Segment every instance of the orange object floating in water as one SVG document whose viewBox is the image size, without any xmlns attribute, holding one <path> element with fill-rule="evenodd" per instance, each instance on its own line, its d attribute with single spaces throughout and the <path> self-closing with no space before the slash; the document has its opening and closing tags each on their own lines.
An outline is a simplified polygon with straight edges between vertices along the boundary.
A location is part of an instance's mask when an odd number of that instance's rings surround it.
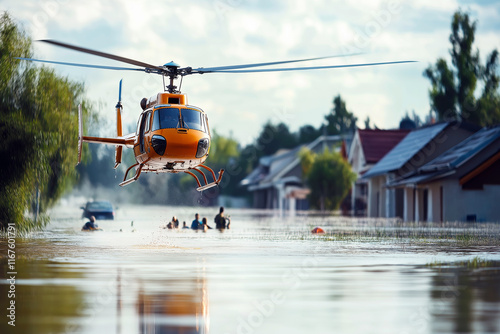
<svg viewBox="0 0 500 334">
<path fill-rule="evenodd" d="M 322 228 L 318 227 L 315 227 L 311 232 L 314 234 L 324 234 L 325 232 Z"/>
</svg>

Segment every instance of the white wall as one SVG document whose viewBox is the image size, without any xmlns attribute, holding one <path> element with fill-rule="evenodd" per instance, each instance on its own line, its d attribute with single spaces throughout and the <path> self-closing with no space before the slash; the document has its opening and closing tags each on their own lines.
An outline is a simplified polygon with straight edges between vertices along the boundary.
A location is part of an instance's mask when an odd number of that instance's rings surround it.
<svg viewBox="0 0 500 334">
<path fill-rule="evenodd" d="M 443 217 L 445 221 L 466 221 L 466 216 L 470 214 L 476 214 L 477 221 L 500 222 L 500 186 L 496 185 L 485 185 L 483 190 L 463 190 L 459 184 L 458 180 L 447 180 L 443 182 L 443 194 L 444 200 Z"/>
</svg>

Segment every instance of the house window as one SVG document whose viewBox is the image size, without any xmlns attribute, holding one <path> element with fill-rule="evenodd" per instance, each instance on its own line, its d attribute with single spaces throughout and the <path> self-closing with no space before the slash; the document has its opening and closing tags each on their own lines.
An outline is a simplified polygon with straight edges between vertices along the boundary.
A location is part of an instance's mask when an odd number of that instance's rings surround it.
<svg viewBox="0 0 500 334">
<path fill-rule="evenodd" d="M 361 184 L 359 190 L 360 188 L 360 195 L 363 196 L 367 196 L 368 191 L 367 190 L 367 185 L 365 184 Z"/>
</svg>

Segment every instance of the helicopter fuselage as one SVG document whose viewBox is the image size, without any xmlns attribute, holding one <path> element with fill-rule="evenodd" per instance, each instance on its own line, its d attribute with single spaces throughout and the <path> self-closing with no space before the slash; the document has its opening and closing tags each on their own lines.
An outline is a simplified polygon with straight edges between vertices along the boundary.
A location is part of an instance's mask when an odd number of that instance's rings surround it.
<svg viewBox="0 0 500 334">
<path fill-rule="evenodd" d="M 208 156 L 210 145 L 210 135 L 207 114 L 201 109 L 194 106 L 187 105 L 187 99 L 185 94 L 158 93 L 147 101 L 146 108 L 141 114 L 138 120 L 133 149 L 137 163 L 144 163 L 143 172 L 174 172 L 196 167 L 204 162 Z"/>
<path fill-rule="evenodd" d="M 173 173 L 184 172 L 194 177 L 198 185 L 197 191 L 201 191 L 219 185 L 224 171 L 220 170 L 218 178 L 212 169 L 203 165 L 209 154 L 211 141 L 208 117 L 204 111 L 198 107 L 187 105 L 187 98 L 185 94 L 163 92 L 151 97 L 150 99 L 141 101 L 142 111 L 138 119 L 136 132 L 122 136 L 121 113 L 122 108 L 120 99 L 116 107 L 117 115 L 117 138 L 109 138 L 92 137 L 80 135 L 82 131 L 81 116 L 81 107 L 79 111 L 80 124 L 79 147 L 79 162 L 81 155 L 81 143 L 86 142 L 116 145 L 115 168 L 121 163 L 123 147 L 133 148 L 136 163 L 128 168 L 123 181 L 119 186 L 125 186 L 137 180 L 142 172 L 167 173 Z M 209 172 L 213 178 L 213 182 L 209 182 L 201 168 Z M 136 168 L 136 173 L 131 179 L 126 178 L 132 168 Z M 198 172 L 203 179 L 203 184 L 193 171 Z"/>
</svg>

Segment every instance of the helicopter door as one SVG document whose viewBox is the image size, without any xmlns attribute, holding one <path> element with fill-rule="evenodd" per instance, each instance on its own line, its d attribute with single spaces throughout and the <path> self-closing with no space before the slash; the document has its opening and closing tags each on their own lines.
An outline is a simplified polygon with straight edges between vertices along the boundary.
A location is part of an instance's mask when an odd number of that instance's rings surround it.
<svg viewBox="0 0 500 334">
<path fill-rule="evenodd" d="M 147 120 L 149 119 L 148 114 L 150 117 L 150 113 L 144 113 L 141 121 L 139 133 L 139 142 L 140 152 L 141 154 L 145 153 L 145 131 Z"/>
</svg>

